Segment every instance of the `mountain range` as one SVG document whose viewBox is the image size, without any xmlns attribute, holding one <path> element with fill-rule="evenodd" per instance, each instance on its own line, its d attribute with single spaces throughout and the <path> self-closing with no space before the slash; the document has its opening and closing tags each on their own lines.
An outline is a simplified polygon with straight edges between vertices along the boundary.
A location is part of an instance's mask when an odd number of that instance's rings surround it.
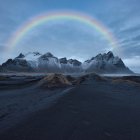
<svg viewBox="0 0 140 140">
<path fill-rule="evenodd" d="M 108 53 L 100 54 L 90 59 L 83 62 L 81 62 L 75 59 L 67 59 L 66 57 L 62 58 L 58 58 L 49 52 L 42 54 L 38 52 L 30 52 L 26 54 L 24 54 L 20 53 L 17 57 L 13 59 L 9 59 L 4 63 L 0 66 L 0 71 L 3 72 L 38 72 L 57 73 L 89 73 L 93 72 L 100 73 L 106 73 L 104 74 L 111 73 L 133 73 L 128 67 L 127 68 L 122 60 L 122 59 L 117 56 L 113 56 L 115 55 L 110 51 Z"/>
</svg>

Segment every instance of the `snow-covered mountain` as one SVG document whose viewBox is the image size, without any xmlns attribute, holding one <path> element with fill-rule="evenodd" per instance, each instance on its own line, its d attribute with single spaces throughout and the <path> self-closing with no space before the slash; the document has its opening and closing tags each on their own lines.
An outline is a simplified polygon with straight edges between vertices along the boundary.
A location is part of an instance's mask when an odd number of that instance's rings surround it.
<svg viewBox="0 0 140 140">
<path fill-rule="evenodd" d="M 96 57 L 92 57 L 90 60 L 86 60 L 83 64 L 83 69 L 87 72 L 94 72 L 92 71 L 99 73 L 132 73 L 131 69 L 130 71 L 128 67 L 126 67 L 122 60 L 122 59 L 117 56 L 114 56 L 112 52 L 110 50 L 110 52 L 102 54 L 98 54 Z"/>
<path fill-rule="evenodd" d="M 13 59 L 8 59 L 5 63 L 4 62 L 0 68 L 0 71 L 9 72 L 9 71 L 28 72 L 43 72 L 54 73 L 52 72 L 59 73 L 79 73 L 83 72 L 90 73 L 88 72 L 105 73 L 132 73 L 132 71 L 127 68 L 123 62 L 119 57 L 114 56 L 112 52 L 105 53 L 103 54 L 99 54 L 95 57 L 94 57 L 89 60 L 87 60 L 84 62 L 83 63 L 75 59 L 60 58 L 60 59 L 54 56 L 50 53 L 41 54 L 38 52 L 30 52 L 26 54 L 24 54 L 20 53 L 17 57 Z"/>
</svg>

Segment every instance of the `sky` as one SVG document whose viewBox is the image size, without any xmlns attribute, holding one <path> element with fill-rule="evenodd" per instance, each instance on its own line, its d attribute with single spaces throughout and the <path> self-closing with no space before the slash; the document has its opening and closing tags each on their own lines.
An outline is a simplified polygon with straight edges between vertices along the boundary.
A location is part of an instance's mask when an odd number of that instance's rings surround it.
<svg viewBox="0 0 140 140">
<path fill-rule="evenodd" d="M 122 58 L 125 64 L 131 69 L 135 72 L 140 73 L 140 10 L 139 6 L 140 4 L 140 0 L 76 0 L 11 0 L 0 0 L 0 64 L 7 60 L 9 58 L 14 58 L 21 52 L 25 54 L 29 52 L 37 51 L 41 53 L 51 52 L 58 57 L 65 57 L 78 59 L 82 61 L 89 59 L 99 53 L 103 53 L 111 50 L 116 55 Z M 33 29 L 25 35 L 11 51 L 7 51 L 6 47 L 7 47 L 8 42 L 12 35 L 20 26 L 31 18 L 44 13 L 53 11 L 74 11 L 86 14 L 96 19 L 108 29 L 109 29 L 118 41 L 118 48 L 113 48 L 102 34 L 84 23 L 74 20 L 63 20 L 51 21 L 47 23 L 37 27 Z"/>
</svg>

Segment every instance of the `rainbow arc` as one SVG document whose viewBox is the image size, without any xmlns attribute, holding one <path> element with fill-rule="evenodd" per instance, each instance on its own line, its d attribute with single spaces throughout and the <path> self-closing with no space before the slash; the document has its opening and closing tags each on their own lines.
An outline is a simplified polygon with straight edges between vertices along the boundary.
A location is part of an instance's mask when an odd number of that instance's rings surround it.
<svg viewBox="0 0 140 140">
<path fill-rule="evenodd" d="M 23 37 L 33 29 L 39 26 L 40 26 L 45 23 L 46 24 L 51 21 L 61 20 L 65 19 L 66 20 L 73 20 L 81 22 L 91 27 L 95 30 L 103 35 L 109 43 L 112 48 L 116 48 L 118 45 L 117 40 L 114 36 L 109 30 L 109 29 L 102 24 L 96 19 L 92 17 L 82 13 L 77 12 L 65 11 L 58 11 L 54 12 L 44 13 L 43 14 L 36 16 L 30 19 L 17 29 L 12 35 L 8 41 L 7 46 L 8 46 L 8 50 L 10 50 L 16 47 L 18 44 L 23 38 Z"/>
</svg>

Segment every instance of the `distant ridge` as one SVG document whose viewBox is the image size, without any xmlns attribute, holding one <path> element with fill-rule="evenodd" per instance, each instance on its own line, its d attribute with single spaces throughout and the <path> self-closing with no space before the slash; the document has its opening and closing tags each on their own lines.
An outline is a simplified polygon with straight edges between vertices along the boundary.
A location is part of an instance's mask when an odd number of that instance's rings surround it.
<svg viewBox="0 0 140 140">
<path fill-rule="evenodd" d="M 24 54 L 20 53 L 18 56 L 13 59 L 9 59 L 4 63 L 0 66 L 0 71 L 3 72 L 38 72 L 57 73 L 89 73 L 93 72 L 105 74 L 112 73 L 112 74 L 121 73 L 129 74 L 133 73 L 128 67 L 127 68 L 122 60 L 122 59 L 117 56 L 114 56 L 113 52 L 109 51 L 108 53 L 100 54 L 97 55 L 97 56 L 90 58 L 92 59 L 87 60 L 84 62 L 83 63 L 75 59 L 68 59 L 65 57 L 60 59 L 54 56 L 52 53 L 48 52 L 44 54 L 42 54 L 38 52 L 30 52 L 26 54 Z"/>
</svg>

